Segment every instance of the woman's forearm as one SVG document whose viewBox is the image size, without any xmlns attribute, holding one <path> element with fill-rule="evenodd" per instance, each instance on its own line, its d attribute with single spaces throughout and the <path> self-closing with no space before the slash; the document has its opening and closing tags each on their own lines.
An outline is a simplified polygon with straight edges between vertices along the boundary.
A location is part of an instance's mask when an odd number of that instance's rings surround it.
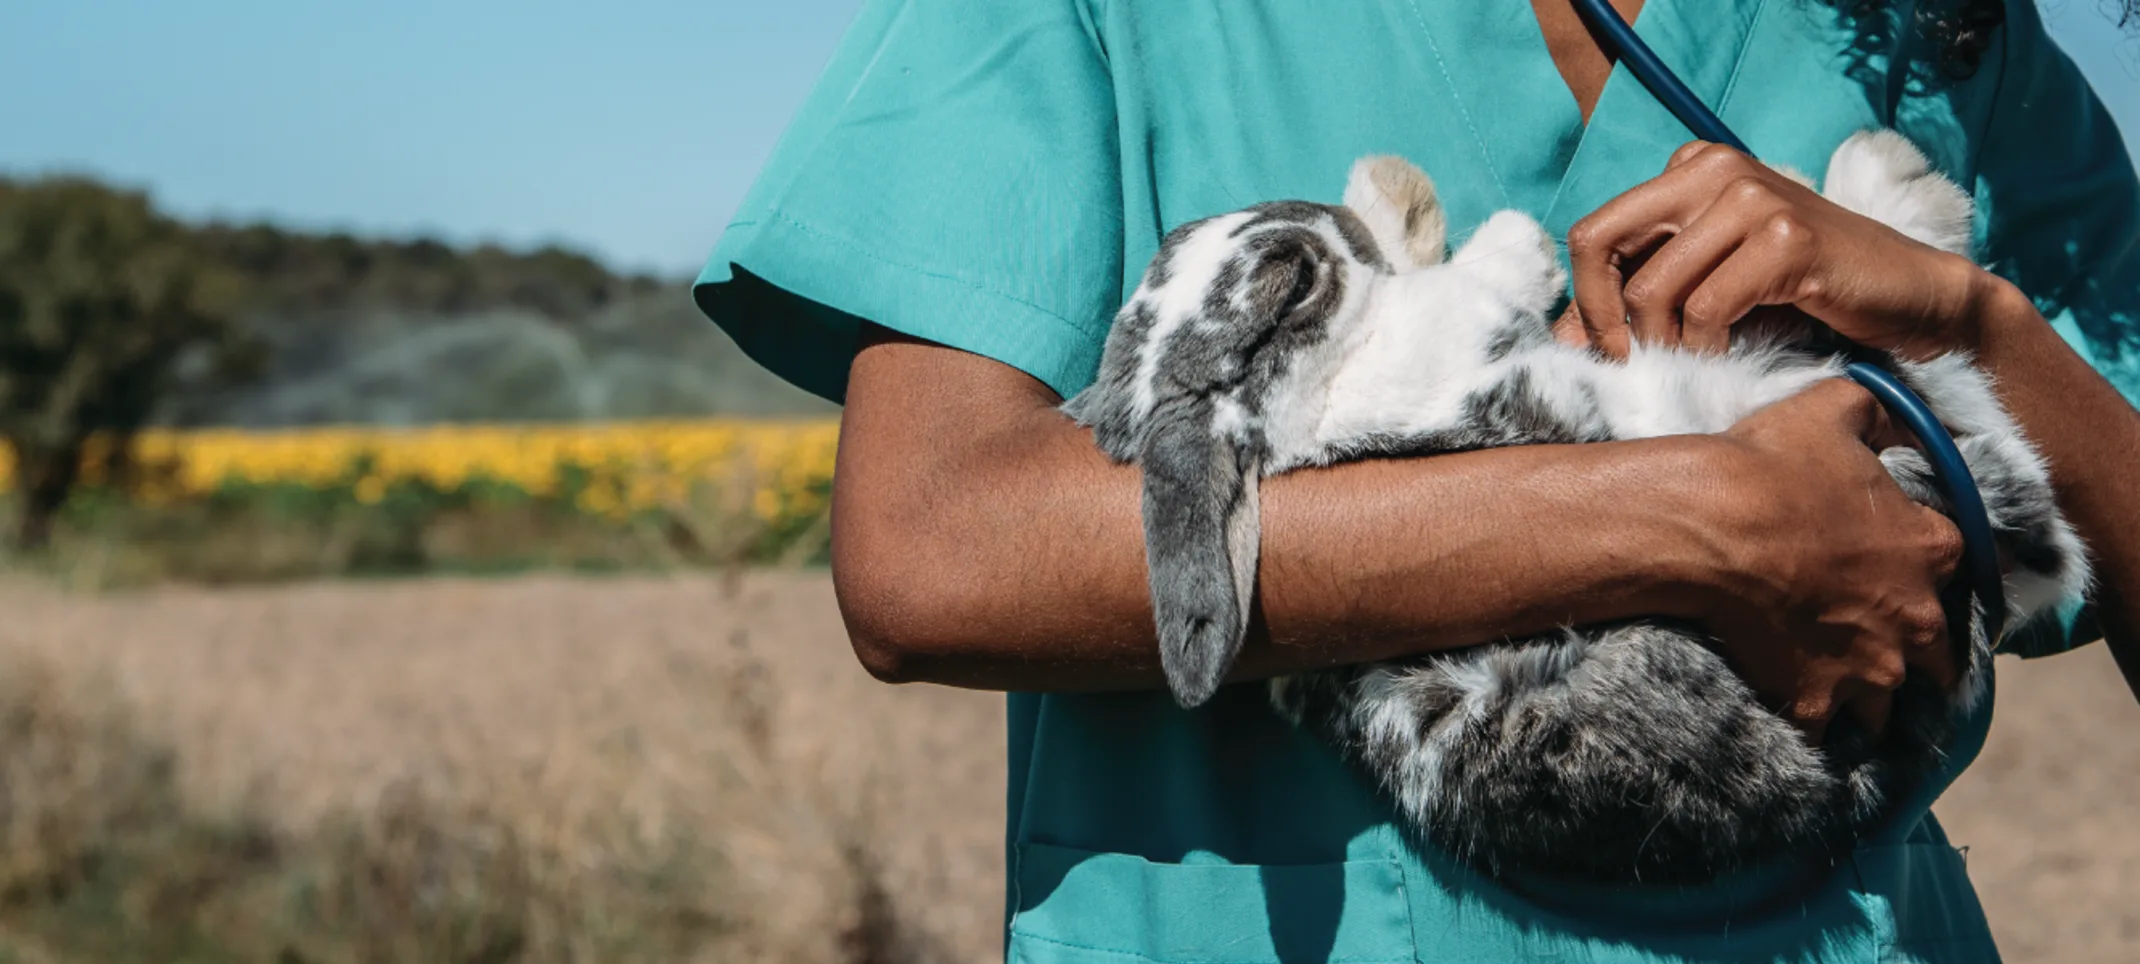
<svg viewBox="0 0 2140 964">
<path fill-rule="evenodd" d="M 1370 462 L 1291 474 L 1266 481 L 1259 619 L 1242 660 L 1242 673 L 1252 677 L 1471 644 L 1573 625 L 1646 615 L 1695 616 L 1699 589 L 1724 567 L 1706 527 L 1695 523 L 1696 489 L 1714 484 L 1704 439 L 1672 438 L 1629 442 L 1504 448 L 1419 459 Z"/>
<path fill-rule="evenodd" d="M 2140 413 L 2062 339 L 2018 289 L 1985 274 L 1977 360 L 1993 376 L 2003 401 L 2049 461 L 2061 507 L 2088 545 L 2095 573 L 2097 610 L 2105 637 L 2136 694 L 2140 696 L 2140 483 Z"/>
<path fill-rule="evenodd" d="M 1111 464 L 1035 382 L 992 362 L 934 346 L 893 344 L 863 353 L 850 386 L 834 500 L 834 576 L 857 652 L 879 677 L 1008 690 L 1083 690 L 1161 686 L 1146 577 L 1137 469 Z M 1681 610 L 1685 582 L 1717 567 L 1675 487 L 1704 485 L 1700 441 L 1671 440 L 1508 449 L 1422 459 L 1357 463 L 1266 479 L 1262 492 L 1263 537 L 1256 618 L 1235 675 L 1245 679 L 1398 656 L 1578 623 Z"/>
</svg>

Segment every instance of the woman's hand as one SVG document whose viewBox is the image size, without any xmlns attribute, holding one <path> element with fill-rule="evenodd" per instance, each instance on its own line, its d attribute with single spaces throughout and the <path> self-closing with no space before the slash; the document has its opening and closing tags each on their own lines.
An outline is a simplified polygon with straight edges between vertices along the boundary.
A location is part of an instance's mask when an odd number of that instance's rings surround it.
<svg viewBox="0 0 2140 964">
<path fill-rule="evenodd" d="M 1945 687 L 1955 681 L 1957 666 L 1938 593 L 1962 555 L 1959 533 L 1940 513 L 1912 502 L 1889 477 L 1874 451 L 1896 441 L 1896 432 L 1871 394 L 1851 383 L 1834 379 L 1764 409 L 1716 439 L 1714 496 L 1689 506 L 1714 541 L 1715 575 L 1697 618 L 1717 636 L 1719 650 L 1757 693 L 1817 742 L 1833 714 L 1844 711 L 1874 730 L 1884 727 L 1893 692 L 1909 671 L 1922 671 Z"/>
<path fill-rule="evenodd" d="M 1861 344 L 1917 358 L 1976 345 L 1979 308 L 1989 276 L 1968 259 L 1924 245 L 1864 216 L 1851 212 L 1732 148 L 1695 141 L 1675 152 L 1663 174 L 1621 195 L 1577 223 L 1568 235 L 1576 302 L 1562 334 L 1583 337 L 1610 356 L 1624 357 L 1633 341 L 1719 351 L 1727 347 L 1731 326 L 1763 306 L 1791 306 Z"/>
<path fill-rule="evenodd" d="M 1959 533 L 1943 515 L 1912 502 L 1890 478 L 1874 453 L 1906 441 L 1865 390 L 1836 380 L 1750 416 L 1722 437 L 1718 497 L 1698 507 L 1723 547 L 1718 589 L 1700 620 L 1718 637 L 1719 649 L 1756 691 L 1816 740 L 1837 711 L 1875 728 L 1884 726 L 1894 688 L 1913 670 L 1950 685 L 1957 669 L 1938 592 L 1960 560 Z M 1696 142 L 1677 150 L 1662 174 L 1613 200 L 1576 224 L 1569 236 L 1576 302 L 1562 322 L 1560 335 L 1623 358 L 1634 342 L 1722 352 L 1734 325 L 1776 310 L 1804 312 L 1860 344 L 1916 358 L 1977 346 L 1992 277 L 1964 258 L 1938 250 L 1830 202 L 1814 191 L 1727 147 Z"/>
</svg>

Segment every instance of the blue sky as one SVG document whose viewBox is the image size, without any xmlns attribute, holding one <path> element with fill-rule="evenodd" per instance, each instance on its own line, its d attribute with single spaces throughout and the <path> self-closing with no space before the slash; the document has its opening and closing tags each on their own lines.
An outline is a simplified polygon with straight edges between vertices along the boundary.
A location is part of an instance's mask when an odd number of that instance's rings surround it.
<svg viewBox="0 0 2140 964">
<path fill-rule="evenodd" d="M 336 4 L 288 0 L 0 0 L 0 171 L 82 170 L 150 189 L 164 205 L 185 215 L 253 218 L 374 233 L 426 232 L 457 241 L 566 242 L 625 267 L 679 274 L 695 270 L 850 21 L 860 0 L 381 0 Z M 2054 29 L 2112 106 L 2129 141 L 2140 147 L 2140 44 L 2114 34 L 2088 0 L 2044 0 Z"/>
</svg>

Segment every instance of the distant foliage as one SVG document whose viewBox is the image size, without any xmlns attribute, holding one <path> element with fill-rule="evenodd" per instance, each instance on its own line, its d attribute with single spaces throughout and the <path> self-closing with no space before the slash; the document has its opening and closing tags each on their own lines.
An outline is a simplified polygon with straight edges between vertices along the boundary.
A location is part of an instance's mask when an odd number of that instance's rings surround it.
<svg viewBox="0 0 2140 964">
<path fill-rule="evenodd" d="M 239 325 L 270 347 L 265 370 L 253 382 L 189 384 L 161 410 L 160 421 L 189 426 L 295 427 L 334 424 L 418 425 L 437 422 L 560 421 L 829 413 L 833 407 L 782 382 L 746 357 L 695 308 L 682 281 L 613 271 L 586 255 L 554 246 L 519 253 L 488 244 L 460 249 L 431 239 L 376 239 L 290 231 L 270 226 L 208 225 L 196 233 L 204 250 L 243 283 Z"/>
<path fill-rule="evenodd" d="M 661 280 L 648 276 L 616 274 L 586 255 L 551 245 L 521 254 L 488 244 L 461 250 L 431 239 L 362 239 L 345 233 L 311 234 L 265 225 L 216 225 L 202 227 L 196 234 L 202 250 L 246 280 L 249 310 L 282 316 L 380 308 L 416 314 L 454 315 L 506 309 L 528 311 L 559 320 L 582 318 L 632 296 L 652 293 L 665 287 Z"/>
<path fill-rule="evenodd" d="M 338 424 L 415 425 L 445 422 L 556 422 L 724 415 L 825 414 L 833 407 L 787 385 L 749 360 L 695 309 L 682 282 L 613 271 L 586 255 L 552 245 L 520 252 L 489 245 L 459 248 L 428 238 L 382 239 L 254 225 L 188 225 L 159 213 L 146 195 L 78 177 L 0 178 L 0 446 L 13 466 L 18 543 L 38 547 L 84 471 L 97 478 L 125 475 L 130 441 L 145 425 L 294 427 Z"/>
<path fill-rule="evenodd" d="M 228 374 L 249 357 L 244 339 L 231 322 L 239 282 L 200 247 L 188 229 L 154 210 L 145 196 L 77 178 L 47 178 L 27 181 L 0 180 L 0 439 L 12 453 L 22 488 L 17 537 L 24 546 L 40 546 L 85 464 L 95 470 L 124 457 L 128 440 L 150 419 L 187 359 L 203 370 Z"/>
</svg>

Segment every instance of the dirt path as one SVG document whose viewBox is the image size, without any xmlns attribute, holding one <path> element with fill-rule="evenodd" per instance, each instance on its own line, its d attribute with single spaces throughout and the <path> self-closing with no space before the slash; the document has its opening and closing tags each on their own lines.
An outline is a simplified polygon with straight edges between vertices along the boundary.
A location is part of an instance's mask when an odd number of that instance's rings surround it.
<svg viewBox="0 0 2140 964">
<path fill-rule="evenodd" d="M 2074 653 L 2035 661 L 2001 659 L 1994 727 L 1985 752 L 1935 809 L 1956 845 L 1968 847 L 1968 866 L 2007 961 L 2122 964 L 2140 960 L 2140 709 L 2104 646 L 2096 644 Z"/>
<path fill-rule="evenodd" d="M 808 781 L 829 808 L 865 819 L 898 906 L 962 960 L 991 957 L 1000 909 L 1003 723 L 999 697 L 937 688 L 880 686 L 859 670 L 847 650 L 827 581 L 811 574 L 756 574 L 731 587 L 714 578 L 448 580 L 218 591 L 168 590 L 104 598 L 69 597 L 36 587 L 0 584 L 0 646 L 44 652 L 80 673 L 107 676 L 179 750 L 187 790 L 205 800 L 250 800 L 293 822 L 370 799 L 404 778 L 452 784 L 506 772 L 585 807 L 639 806 L 689 819 L 720 820 L 720 810 L 697 801 L 696 767 L 731 752 L 714 731 L 759 728 L 777 766 Z M 1970 846 L 1969 864 L 2009 961 L 2106 962 L 2140 961 L 2140 713 L 2101 646 L 2038 663 L 2002 662 L 1997 725 L 1986 755 L 1938 809 L 1956 843 Z M 613 765 L 629 745 L 631 767 Z"/>
</svg>

